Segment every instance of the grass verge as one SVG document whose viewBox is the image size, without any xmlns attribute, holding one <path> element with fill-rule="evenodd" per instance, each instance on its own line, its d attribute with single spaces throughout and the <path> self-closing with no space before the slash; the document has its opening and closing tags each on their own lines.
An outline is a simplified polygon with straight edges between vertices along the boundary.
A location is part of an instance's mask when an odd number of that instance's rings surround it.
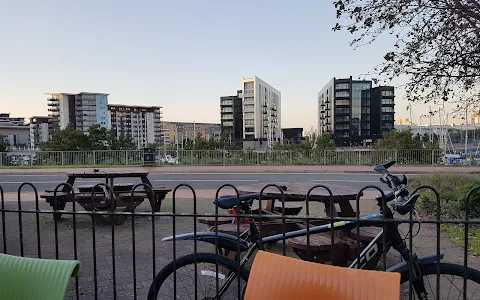
<svg viewBox="0 0 480 300">
<path fill-rule="evenodd" d="M 447 233 L 450 237 L 453 243 L 457 245 L 464 246 L 464 226 L 461 225 L 443 224 L 441 226 L 441 230 Z M 471 253 L 477 256 L 480 255 L 480 228 L 474 227 L 470 227 L 468 233 L 468 248 Z"/>
</svg>

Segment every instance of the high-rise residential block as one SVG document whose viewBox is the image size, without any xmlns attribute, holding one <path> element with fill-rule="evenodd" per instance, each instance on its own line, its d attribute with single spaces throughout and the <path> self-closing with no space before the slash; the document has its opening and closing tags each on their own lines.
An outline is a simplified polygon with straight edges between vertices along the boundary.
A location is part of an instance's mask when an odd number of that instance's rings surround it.
<svg viewBox="0 0 480 300">
<path fill-rule="evenodd" d="M 142 148 L 148 145 L 154 145 L 158 146 L 163 144 L 162 125 L 162 108 L 157 106 L 141 106 L 119 105 L 108 105 L 108 120 L 109 128 L 116 133 L 117 137 L 124 135 L 131 137 L 137 146 L 137 148 Z"/>
<path fill-rule="evenodd" d="M 319 134 L 330 133 L 338 146 L 368 145 L 381 138 L 385 132 L 393 128 L 394 116 L 394 87 L 387 86 L 372 88 L 372 81 L 366 80 L 353 80 L 351 76 L 350 78 L 332 78 L 320 91 L 317 98 L 318 104 L 318 130 Z"/>
<path fill-rule="evenodd" d="M 242 78 L 243 110 L 243 128 L 244 148 L 263 148 L 264 142 L 268 148 L 274 142 L 282 141 L 281 116 L 281 93 L 277 90 L 256 76 L 252 78 Z"/>
<path fill-rule="evenodd" d="M 81 92 L 76 94 L 66 93 L 46 93 L 49 95 L 48 102 L 49 110 L 49 115 L 52 119 L 50 125 L 50 135 L 56 130 L 66 128 L 69 124 L 75 129 L 83 132 L 87 132 L 89 127 L 97 124 L 104 128 L 108 128 L 108 94 L 100 93 Z"/>
<path fill-rule="evenodd" d="M 30 136 L 30 147 L 33 149 L 38 147 L 42 144 L 48 141 L 49 137 L 49 125 L 52 118 L 44 116 L 34 116 L 29 118 Z"/>
<path fill-rule="evenodd" d="M 221 135 L 230 145 L 238 147 L 243 147 L 243 115 L 242 90 L 238 90 L 237 95 L 227 96 L 220 97 L 221 125 Z"/>
</svg>

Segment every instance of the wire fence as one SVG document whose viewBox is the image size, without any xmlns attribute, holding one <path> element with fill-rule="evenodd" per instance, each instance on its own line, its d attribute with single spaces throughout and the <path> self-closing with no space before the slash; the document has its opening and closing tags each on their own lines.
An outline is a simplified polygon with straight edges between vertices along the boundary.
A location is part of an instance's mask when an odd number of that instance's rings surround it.
<svg viewBox="0 0 480 300">
<path fill-rule="evenodd" d="M 289 187 L 272 184 L 260 188 L 257 195 L 240 195 L 241 189 L 229 184 L 207 194 L 186 184 L 176 186 L 162 204 L 162 211 L 158 211 L 152 199 L 160 200 L 155 188 L 141 183 L 125 191 L 100 182 L 86 192 L 65 183 L 42 195 L 33 184 L 23 183 L 15 190 L 9 185 L 0 186 L 1 208 L 1 248 L 3 253 L 25 257 L 80 260 L 82 267 L 80 276 L 70 282 L 65 299 L 183 299 L 182 294 L 187 299 L 241 299 L 248 286 L 248 271 L 253 260 L 253 255 L 258 249 L 283 255 L 298 257 L 304 260 L 350 267 L 398 272 L 407 277 L 420 270 L 423 276 L 434 276 L 428 282 L 429 299 L 479 299 L 480 272 L 471 269 L 480 269 L 480 260 L 468 252 L 470 243 L 477 241 L 471 230 L 476 229 L 480 221 L 470 218 L 468 210 L 470 198 L 480 187 L 473 188 L 466 197 L 465 217 L 457 220 L 442 219 L 439 195 L 433 187 L 423 186 L 410 193 L 433 193 L 437 200 L 437 213 L 419 222 L 413 211 L 405 216 L 388 214 L 386 201 L 390 196 L 377 186 L 369 185 L 353 193 L 354 197 L 338 196 L 338 190 L 324 185 L 312 185 L 301 195 L 291 195 Z M 449 225 L 459 229 L 461 234 L 456 246 L 440 231 Z M 419 283 L 413 279 L 403 283 L 401 290 L 402 299 L 408 299 Z M 396 231 L 402 234 L 402 248 L 390 233 Z M 453 275 L 457 275 L 457 287 L 445 286 Z M 210 284 L 210 291 L 200 285 L 205 278 Z M 372 191 L 380 195 L 376 201 L 371 199 Z M 441 276 L 452 272 L 444 283 Z M 177 239 L 164 237 L 185 234 Z M 456 267 L 445 266 L 444 262 L 454 263 Z M 230 285 L 225 289 L 224 283 L 230 278 Z M 396 264 L 407 257 L 409 262 Z M 221 292 L 223 297 L 214 298 Z M 192 272 L 187 276 L 181 272 Z"/>
<path fill-rule="evenodd" d="M 445 156 L 441 150 L 348 150 L 302 151 L 270 151 L 264 152 L 232 150 L 189 150 L 169 151 L 157 150 L 153 154 L 145 153 L 141 150 L 75 151 L 16 151 L 0 153 L 0 166 L 36 166 L 41 167 L 64 166 L 110 166 L 175 165 L 179 164 L 188 165 L 374 165 L 396 160 L 399 165 L 477 165 L 480 160 L 474 153 L 467 156 Z"/>
</svg>

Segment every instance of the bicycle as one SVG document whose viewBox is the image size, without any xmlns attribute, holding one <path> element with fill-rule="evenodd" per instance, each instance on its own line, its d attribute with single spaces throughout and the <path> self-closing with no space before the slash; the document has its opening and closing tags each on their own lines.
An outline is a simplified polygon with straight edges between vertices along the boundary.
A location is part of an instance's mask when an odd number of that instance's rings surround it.
<svg viewBox="0 0 480 300">
<path fill-rule="evenodd" d="M 249 272 L 245 265 L 257 249 L 264 250 L 263 245 L 290 238 L 331 231 L 348 229 L 383 224 L 383 229 L 378 234 L 357 256 L 348 268 L 364 268 L 372 258 L 386 253 L 390 247 L 394 248 L 401 256 L 404 261 L 386 270 L 388 272 L 396 272 L 401 273 L 401 284 L 409 282 L 408 291 L 414 299 L 448 299 L 452 291 L 450 287 L 446 298 L 433 297 L 432 293 L 440 293 L 440 275 L 447 275 L 458 276 L 464 285 L 458 292 L 463 294 L 464 299 L 480 299 L 480 295 L 467 298 L 467 286 L 466 281 L 470 280 L 479 285 L 474 291 L 480 293 L 480 272 L 471 268 L 453 264 L 439 262 L 444 257 L 444 253 L 423 256 L 419 258 L 414 254 L 412 255 L 398 229 L 398 222 L 394 221 L 393 211 L 403 215 L 415 212 L 415 204 L 421 194 L 415 193 L 409 197 L 410 193 L 406 186 L 408 181 L 405 175 L 401 179 L 391 174 L 387 169 L 396 162 L 392 161 L 384 165 L 375 166 L 375 170 L 383 175 L 380 180 L 391 188 L 392 192 L 375 197 L 381 213 L 368 215 L 356 220 L 341 220 L 322 225 L 260 238 L 256 222 L 249 221 L 249 230 L 237 236 L 216 232 L 204 232 L 190 233 L 163 238 L 164 241 L 196 240 L 212 244 L 224 249 L 237 252 L 237 260 L 232 260 L 222 255 L 211 253 L 195 253 L 181 257 L 165 266 L 156 276 L 149 290 L 148 299 L 152 300 L 168 289 L 167 278 L 173 275 L 173 287 L 174 295 L 158 299 L 180 299 L 178 292 L 183 292 L 182 288 L 177 287 L 177 283 L 195 287 L 193 292 L 195 299 L 237 299 L 242 297 L 248 280 Z M 248 215 L 251 211 L 252 203 L 259 195 L 243 195 L 217 197 L 215 204 L 224 209 L 236 209 L 238 213 Z M 208 289 L 197 289 L 199 279 L 212 279 L 216 282 L 213 296 L 207 295 L 213 285 L 211 280 Z M 425 281 L 432 288 L 431 282 L 427 279 L 429 275 L 436 275 L 436 289 L 431 293 L 427 293 Z M 191 277 L 186 279 L 177 274 L 182 268 L 194 266 L 188 273 Z M 199 264 L 212 264 L 211 268 L 197 266 Z M 192 299 L 192 292 L 184 297 Z M 203 298 L 198 298 L 199 292 L 203 294 Z M 245 253 L 241 259 L 239 253 Z M 392 202 L 391 208 L 386 204 Z M 227 290 L 233 286 L 233 290 Z M 191 273 L 195 274 L 194 278 Z"/>
</svg>

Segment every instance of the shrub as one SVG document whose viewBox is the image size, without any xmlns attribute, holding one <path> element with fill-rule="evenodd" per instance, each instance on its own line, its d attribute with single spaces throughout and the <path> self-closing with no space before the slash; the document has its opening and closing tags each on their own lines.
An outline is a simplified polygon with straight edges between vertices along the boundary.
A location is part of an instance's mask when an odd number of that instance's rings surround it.
<svg viewBox="0 0 480 300">
<path fill-rule="evenodd" d="M 433 174 L 429 175 L 423 175 L 411 177 L 409 186 L 411 191 L 422 185 L 430 185 L 438 190 L 440 197 L 441 218 L 450 218 L 455 219 L 464 218 L 465 212 L 466 197 L 469 191 L 473 188 L 480 185 L 480 179 L 478 176 L 463 174 Z M 437 207 L 436 199 L 432 191 L 420 191 L 421 195 L 418 202 L 418 207 L 425 213 L 432 215 L 436 215 Z M 470 198 L 469 209 L 469 218 L 480 218 L 480 191 L 473 193 Z"/>
</svg>

